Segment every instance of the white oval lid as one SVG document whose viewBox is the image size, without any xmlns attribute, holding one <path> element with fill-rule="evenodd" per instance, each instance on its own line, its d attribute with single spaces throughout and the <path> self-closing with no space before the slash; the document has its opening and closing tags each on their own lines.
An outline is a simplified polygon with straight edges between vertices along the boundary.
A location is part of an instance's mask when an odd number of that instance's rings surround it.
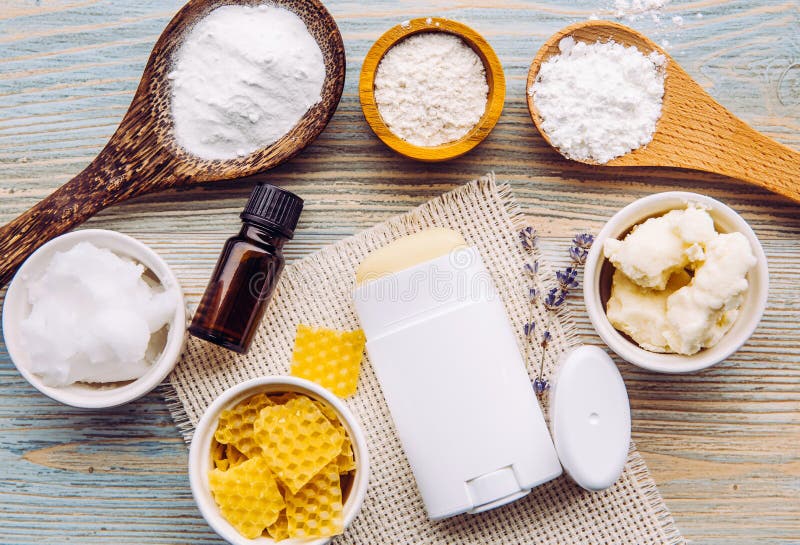
<svg viewBox="0 0 800 545">
<path fill-rule="evenodd" d="M 550 395 L 551 432 L 559 458 L 566 472 L 582 487 L 591 491 L 598 491 L 610 487 L 622 474 L 629 450 L 631 429 L 629 401 L 626 388 L 617 367 L 605 351 L 595 346 L 581 346 L 567 354 L 561 362 Z"/>
</svg>

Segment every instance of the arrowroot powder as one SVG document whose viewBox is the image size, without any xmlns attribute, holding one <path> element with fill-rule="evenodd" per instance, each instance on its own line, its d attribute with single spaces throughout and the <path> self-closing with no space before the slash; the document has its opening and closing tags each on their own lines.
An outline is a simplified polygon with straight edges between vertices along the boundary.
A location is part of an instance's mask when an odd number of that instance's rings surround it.
<svg viewBox="0 0 800 545">
<path fill-rule="evenodd" d="M 296 125 L 311 106 L 319 102 L 326 73 L 322 52 L 301 19 L 289 10 L 268 5 L 250 6 L 229 5 L 215 9 L 202 19 L 190 30 L 176 53 L 172 70 L 168 76 L 172 83 L 172 112 L 176 141 L 189 153 L 208 160 L 242 157 L 276 142 Z"/>
<path fill-rule="evenodd" d="M 489 90 L 484 66 L 479 56 L 459 37 L 451 34 L 435 32 L 427 32 L 411 36 L 390 48 L 379 64 L 374 79 L 374 94 L 377 107 L 383 121 L 394 134 L 411 144 L 428 147 L 440 145 L 457 140 L 464 136 L 478 123 L 485 112 Z"/>
<path fill-rule="evenodd" d="M 628 47 L 612 41 L 589 44 L 566 37 L 559 42 L 560 54 L 553 56 L 541 66 L 535 81 L 528 91 L 541 118 L 541 127 L 553 145 L 571 159 L 604 163 L 646 145 L 651 141 L 661 114 L 664 89 L 666 58 L 655 52 L 646 56 L 633 46 Z"/>
</svg>

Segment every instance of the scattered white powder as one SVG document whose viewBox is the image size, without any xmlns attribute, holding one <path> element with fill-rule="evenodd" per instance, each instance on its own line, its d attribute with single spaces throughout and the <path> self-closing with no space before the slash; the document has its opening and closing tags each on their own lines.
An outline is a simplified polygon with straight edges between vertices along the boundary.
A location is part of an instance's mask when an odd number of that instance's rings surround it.
<svg viewBox="0 0 800 545">
<path fill-rule="evenodd" d="M 168 76 L 172 81 L 172 110 L 176 140 L 188 152 L 204 159 L 230 159 L 247 155 L 277 141 L 297 124 L 310 107 L 320 101 L 325 75 L 325 67 L 322 52 L 300 18 L 286 9 L 264 5 L 254 7 L 230 5 L 215 9 L 191 29 L 175 55 L 173 70 Z"/>
<path fill-rule="evenodd" d="M 41 277 L 28 282 L 28 301 L 31 306 L 30 314 L 21 323 L 21 341 L 30 358 L 29 370 L 40 376 L 45 384 L 51 386 L 65 386 L 79 381 L 97 383 L 133 380 L 144 375 L 160 353 L 159 332 L 162 348 L 164 339 L 162 328 L 168 324 L 178 301 L 177 286 L 166 289 L 150 287 L 142 277 L 145 267 L 87 242 L 82 242 L 65 252 L 56 252 Z"/>
<path fill-rule="evenodd" d="M 661 111 L 664 86 L 666 58 L 656 53 L 645 56 L 638 49 L 612 42 L 589 44 L 575 41 L 572 37 L 564 37 L 559 44 L 560 54 L 552 57 L 542 65 L 535 81 L 528 91 L 541 117 L 541 126 L 553 145 L 569 158 L 604 163 L 651 142 Z"/>
<path fill-rule="evenodd" d="M 479 56 L 457 36 L 436 32 L 412 35 L 391 48 L 380 62 L 374 79 L 374 93 L 377 106 L 382 119 L 394 134 L 414 145 L 423 146 L 434 146 L 457 140 L 467 134 L 479 121 L 485 111 L 489 91 L 484 66 Z"/>
<path fill-rule="evenodd" d="M 671 0 L 615 0 L 614 4 L 615 16 L 621 18 L 626 18 L 630 20 L 635 20 L 644 15 L 650 15 L 655 21 L 659 20 L 661 11 Z"/>
</svg>

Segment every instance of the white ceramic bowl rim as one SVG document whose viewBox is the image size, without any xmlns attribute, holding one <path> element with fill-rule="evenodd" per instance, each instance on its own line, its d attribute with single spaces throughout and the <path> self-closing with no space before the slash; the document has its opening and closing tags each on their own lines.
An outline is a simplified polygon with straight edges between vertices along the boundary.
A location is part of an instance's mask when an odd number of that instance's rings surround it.
<svg viewBox="0 0 800 545">
<path fill-rule="evenodd" d="M 595 239 L 586 261 L 584 284 L 584 301 L 592 324 L 605 343 L 624 360 L 646 369 L 667 373 L 680 373 L 696 371 L 723 361 L 740 348 L 751 336 L 761 319 L 767 302 L 769 279 L 767 260 L 761 245 L 752 229 L 742 217 L 724 203 L 710 197 L 696 193 L 675 191 L 654 194 L 635 201 L 621 209 L 607 222 Z M 724 232 L 738 231 L 747 237 L 758 263 L 748 273 L 749 288 L 745 296 L 738 319 L 717 345 L 703 350 L 691 356 L 672 354 L 659 354 L 645 350 L 627 339 L 611 325 L 605 313 L 600 296 L 599 282 L 601 269 L 605 260 L 603 253 L 604 241 L 610 238 L 618 238 L 630 228 L 647 218 L 685 207 L 690 201 L 708 207 L 718 229 Z"/>
<path fill-rule="evenodd" d="M 115 407 L 132 401 L 148 393 L 161 383 L 172 370 L 177 362 L 184 347 L 187 317 L 184 297 L 177 279 L 165 261 L 148 246 L 129 236 L 115 231 L 96 229 L 85 229 L 72 232 L 56 237 L 39 248 L 20 267 L 8 288 L 3 307 L 2 320 L 4 340 L 10 357 L 20 373 L 29 383 L 42 393 L 55 400 L 74 407 L 92 409 Z M 44 384 L 40 377 L 30 372 L 25 364 L 27 356 L 21 345 L 18 329 L 20 314 L 28 311 L 26 279 L 36 278 L 55 252 L 67 250 L 82 241 L 90 242 L 101 248 L 107 248 L 120 255 L 134 259 L 152 272 L 163 286 L 176 288 L 179 294 L 178 301 L 169 325 L 167 340 L 161 355 L 144 376 L 120 386 L 99 387 L 82 384 L 75 384 L 64 387 L 51 387 Z"/>
<path fill-rule="evenodd" d="M 233 545 L 270 544 L 275 542 L 271 539 L 263 537 L 250 540 L 244 537 L 223 517 L 209 489 L 207 475 L 211 468 L 211 442 L 221 412 L 260 392 L 273 392 L 278 393 L 294 391 L 322 400 L 334 408 L 351 439 L 356 459 L 355 477 L 344 505 L 344 527 L 349 526 L 357 515 L 365 498 L 369 476 L 369 457 L 364 432 L 352 413 L 338 397 L 326 389 L 308 380 L 287 376 L 266 376 L 252 379 L 232 387 L 224 392 L 209 405 L 197 425 L 192 439 L 189 456 L 189 478 L 193 496 L 203 517 L 220 536 Z M 279 542 L 286 545 L 325 545 L 331 538 L 315 539 L 289 539 Z"/>
</svg>

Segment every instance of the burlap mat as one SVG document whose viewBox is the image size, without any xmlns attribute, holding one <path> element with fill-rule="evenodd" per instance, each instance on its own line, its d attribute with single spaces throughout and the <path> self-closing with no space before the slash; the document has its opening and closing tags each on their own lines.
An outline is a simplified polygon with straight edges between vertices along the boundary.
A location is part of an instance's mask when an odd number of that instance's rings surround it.
<svg viewBox="0 0 800 545">
<path fill-rule="evenodd" d="M 399 216 L 287 266 L 250 352 L 242 356 L 191 338 L 183 358 L 171 376 L 168 397 L 174 418 L 187 441 L 206 407 L 227 388 L 256 376 L 287 373 L 297 323 L 353 330 L 359 326 L 351 301 L 356 266 L 369 252 L 400 236 L 433 226 L 454 228 L 478 248 L 504 301 L 516 331 L 521 333 L 527 316 L 527 283 L 521 272 L 525 258 L 517 234 L 524 220 L 506 185 L 497 186 L 491 174 L 435 199 L 406 214 Z M 632 444 L 625 472 L 613 488 L 601 493 L 587 493 L 565 476 L 535 489 L 530 495 L 514 503 L 479 515 L 464 515 L 437 522 L 429 522 L 370 362 L 364 360 L 357 394 L 345 401 L 366 430 L 371 458 L 371 475 L 367 496 L 358 518 L 334 543 L 371 545 L 428 544 L 520 544 L 527 543 L 566 544 L 673 544 L 684 543 L 640 455 Z M 545 326 L 546 311 L 537 309 L 537 332 L 548 326 L 554 336 L 548 350 L 545 376 L 551 376 L 558 354 L 574 344 L 573 324 L 564 312 Z M 545 264 L 540 265 L 540 278 L 552 278 Z M 530 359 L 538 363 L 539 353 Z"/>
</svg>

